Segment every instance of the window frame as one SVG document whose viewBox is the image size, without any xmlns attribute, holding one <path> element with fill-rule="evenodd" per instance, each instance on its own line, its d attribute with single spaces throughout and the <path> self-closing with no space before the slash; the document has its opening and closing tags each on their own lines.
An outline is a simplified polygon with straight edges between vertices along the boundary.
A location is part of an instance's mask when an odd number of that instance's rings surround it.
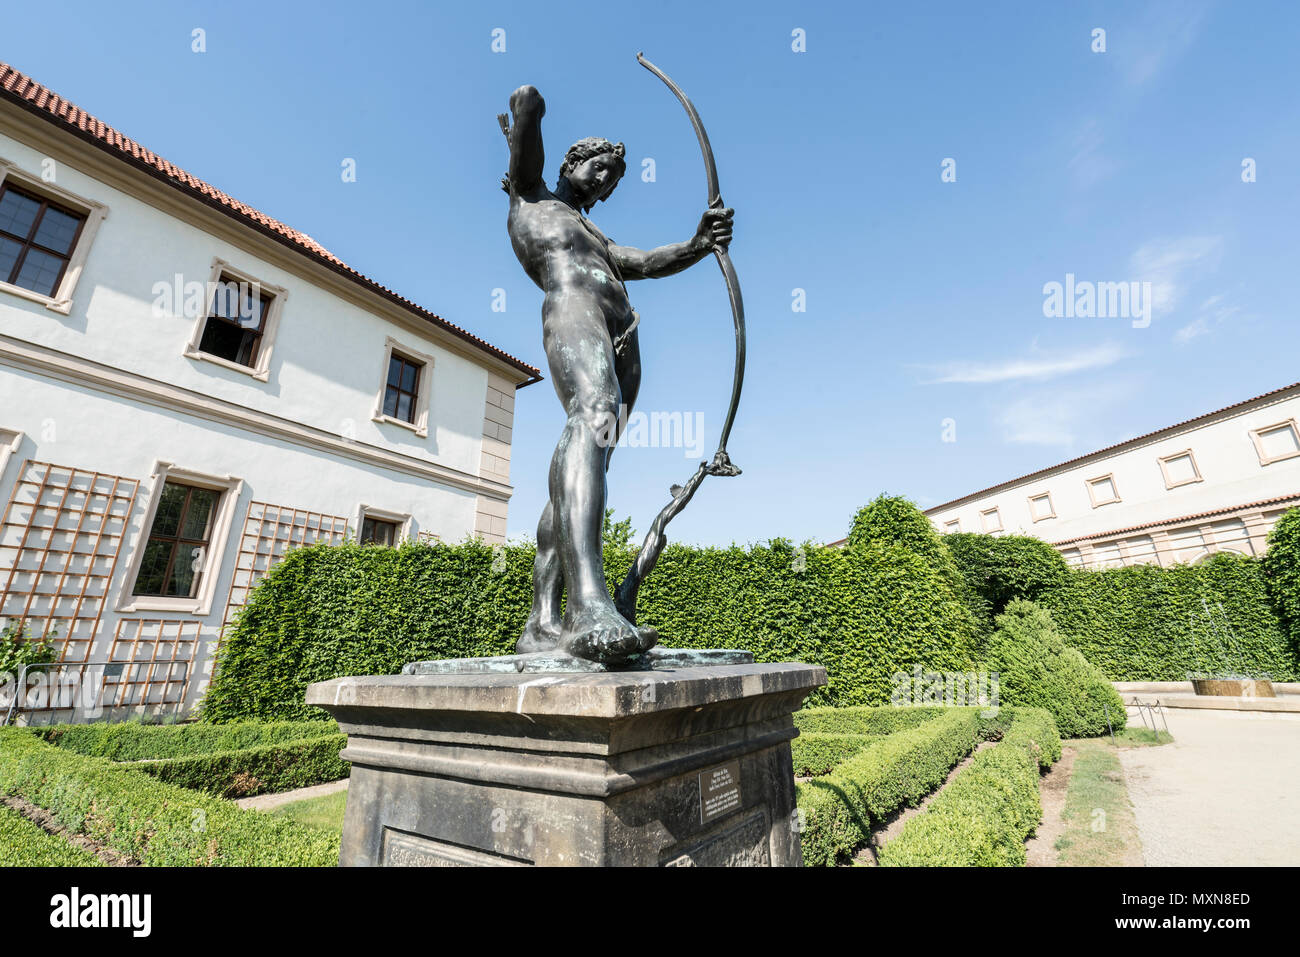
<svg viewBox="0 0 1300 957">
<path fill-rule="evenodd" d="M 1157 457 L 1166 490 L 1170 490 L 1192 484 L 1202 482 L 1203 478 L 1192 450 L 1189 448 L 1184 450 Z M 1191 463 L 1194 477 L 1180 481 L 1173 481 L 1168 468 L 1169 462 L 1184 457 L 1185 455 Z"/>
<path fill-rule="evenodd" d="M 1027 502 L 1031 519 L 1033 523 L 1054 519 L 1058 516 L 1055 511 L 1053 499 L 1050 490 L 1038 493 L 1027 495 Z M 1040 517 L 1035 515 L 1034 504 L 1034 500 L 1046 498 L 1047 500 L 1049 514 L 1044 515 Z"/>
<path fill-rule="evenodd" d="M 1005 525 L 1001 515 L 999 506 L 995 505 L 987 509 L 980 510 L 981 522 L 982 528 L 984 533 L 989 534 L 1005 530 Z M 996 528 L 990 528 L 988 519 L 991 514 L 996 516 L 998 524 Z"/>
<path fill-rule="evenodd" d="M 380 368 L 379 383 L 371 418 L 373 422 L 393 424 L 410 430 L 422 438 L 427 438 L 431 404 L 430 387 L 435 358 L 431 355 L 409 347 L 390 336 L 386 338 L 383 359 Z M 384 401 L 386 397 L 388 372 L 394 352 L 404 359 L 422 364 L 417 378 L 414 408 L 415 416 L 413 422 L 384 414 Z"/>
<path fill-rule="evenodd" d="M 284 287 L 265 281 L 219 257 L 214 257 L 205 290 L 205 305 L 200 316 L 195 318 L 190 336 L 183 353 L 186 358 L 207 362 L 248 375 L 261 382 L 269 382 L 271 361 L 285 303 L 290 292 Z M 264 301 L 261 332 L 253 365 L 244 365 L 204 351 L 200 347 L 208 320 L 212 317 L 212 306 L 219 284 L 230 281 L 255 286 Z"/>
<path fill-rule="evenodd" d="M 119 614 L 159 611 L 179 612 L 200 617 L 206 617 L 211 611 L 236 510 L 243 489 L 243 479 L 228 475 L 222 476 L 188 470 L 160 460 L 154 463 L 152 485 L 142 523 L 135 538 L 125 577 L 120 587 L 116 610 Z M 214 513 L 205 564 L 197 593 L 192 597 L 138 595 L 134 592 L 165 485 L 169 482 L 218 491 L 221 495 Z"/>
<path fill-rule="evenodd" d="M 1250 434 L 1261 466 L 1267 466 L 1274 463 L 1300 457 L 1300 449 L 1278 456 L 1270 456 L 1265 452 L 1261 434 L 1284 428 L 1289 427 L 1300 445 L 1300 426 L 1295 418 L 1291 418 L 1269 425 L 1250 430 Z"/>
<path fill-rule="evenodd" d="M 960 533 L 961 529 L 961 522 L 960 518 L 949 520 L 944 522 L 944 534 Z M 956 526 L 950 530 L 949 526 Z"/>
<path fill-rule="evenodd" d="M 0 194 L 11 185 L 20 191 L 33 194 L 48 202 L 84 217 L 75 236 L 60 278 L 52 295 L 47 295 L 0 280 L 0 291 L 40 304 L 52 311 L 65 315 L 71 314 L 74 296 L 96 235 L 102 222 L 108 215 L 109 207 L 102 203 L 74 193 L 27 172 L 11 161 L 0 156 Z"/>
<path fill-rule="evenodd" d="M 366 518 L 397 525 L 397 532 L 393 545 L 395 547 L 405 542 L 415 540 L 416 531 L 412 514 L 387 510 L 363 503 L 358 506 L 355 516 L 355 541 L 360 545 L 362 531 Z"/>
<path fill-rule="evenodd" d="M 2 480 L 9 461 L 18 451 L 22 443 L 24 435 L 22 430 L 0 427 L 0 478 Z"/>
<path fill-rule="evenodd" d="M 1111 472 L 1085 480 L 1092 508 L 1094 509 L 1121 502 L 1122 500 L 1113 472 Z M 1114 498 L 1099 502 L 1096 493 L 1096 483 L 1109 479 L 1114 494 Z"/>
</svg>

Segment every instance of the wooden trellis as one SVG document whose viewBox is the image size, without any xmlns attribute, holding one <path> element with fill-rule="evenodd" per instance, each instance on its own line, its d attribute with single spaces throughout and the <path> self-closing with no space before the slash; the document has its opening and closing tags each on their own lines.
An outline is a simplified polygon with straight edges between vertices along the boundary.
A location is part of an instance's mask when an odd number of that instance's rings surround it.
<svg viewBox="0 0 1300 957">
<path fill-rule="evenodd" d="M 24 624 L 30 640 L 55 634 L 62 662 L 86 662 L 94 642 L 139 484 L 138 480 L 30 460 L 24 463 L 0 524 L 0 619 L 9 624 Z"/>
<path fill-rule="evenodd" d="M 197 620 L 124 619 L 119 620 L 104 676 L 103 707 L 114 707 L 182 703 L 189 683 L 202 624 Z"/>
</svg>

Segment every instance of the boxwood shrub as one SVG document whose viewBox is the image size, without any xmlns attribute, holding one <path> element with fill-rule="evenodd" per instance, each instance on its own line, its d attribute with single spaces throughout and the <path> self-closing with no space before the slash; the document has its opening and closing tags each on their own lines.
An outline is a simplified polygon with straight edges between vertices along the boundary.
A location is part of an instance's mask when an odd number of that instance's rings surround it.
<svg viewBox="0 0 1300 957">
<path fill-rule="evenodd" d="M 350 765 L 338 756 L 348 740 L 344 733 L 311 736 L 304 739 L 237 750 L 206 753 L 192 756 L 139 762 L 129 765 L 162 781 L 221 797 L 234 799 L 265 793 L 275 793 L 340 780 L 349 776 Z"/>
<path fill-rule="evenodd" d="M 239 808 L 231 802 L 160 781 L 130 767 L 55 747 L 22 728 L 0 728 L 0 794 L 15 794 L 52 813 L 57 823 L 153 866 L 332 866 L 337 864 L 340 834 Z"/>
<path fill-rule="evenodd" d="M 1015 708 L 1010 726 L 999 743 L 983 751 L 936 797 L 925 811 L 907 822 L 900 834 L 881 849 L 878 862 L 883 866 L 1019 866 L 1027 862 L 1024 842 L 1041 820 L 1039 773 L 1060 758 L 1060 741 L 1051 716 L 1041 709 Z"/>
<path fill-rule="evenodd" d="M 97 867 L 103 865 L 97 856 L 56 835 L 52 835 L 11 808 L 0 804 L 0 867 Z"/>
<path fill-rule="evenodd" d="M 900 808 L 914 804 L 943 783 L 952 767 L 973 750 L 982 737 L 982 723 L 979 708 L 954 708 L 923 724 L 882 737 L 834 768 L 832 773 L 796 784 L 797 804 L 800 811 L 801 843 L 805 866 L 832 866 L 868 839 L 872 827 Z"/>
<path fill-rule="evenodd" d="M 797 777 L 814 776 L 826 774 L 843 761 L 859 752 L 878 739 L 880 735 L 817 733 L 802 733 L 791 742 L 794 773 Z"/>
<path fill-rule="evenodd" d="M 175 725 L 146 725 L 135 722 L 108 724 L 59 725 L 31 729 L 37 734 L 57 747 L 114 761 L 128 761 L 177 758 L 238 750 L 300 740 L 308 737 L 338 733 L 334 722 L 298 721 L 294 722 L 249 722 L 218 725 L 199 723 Z"/>
<path fill-rule="evenodd" d="M 1126 714 L 1122 700 L 1110 681 L 1075 648 L 1069 647 L 1048 611 L 1029 601 L 1013 600 L 996 620 L 998 627 L 989 640 L 987 668 L 999 675 L 1000 701 L 1006 705 L 1040 707 L 1052 714 L 1061 735 L 1068 737 L 1098 736 L 1124 727 Z"/>
</svg>

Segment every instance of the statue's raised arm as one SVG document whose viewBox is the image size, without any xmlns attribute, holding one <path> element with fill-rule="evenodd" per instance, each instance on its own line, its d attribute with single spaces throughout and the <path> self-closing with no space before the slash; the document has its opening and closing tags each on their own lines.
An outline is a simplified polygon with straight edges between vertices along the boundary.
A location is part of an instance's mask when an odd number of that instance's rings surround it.
<svg viewBox="0 0 1300 957">
<path fill-rule="evenodd" d="M 543 181 L 545 156 L 541 131 L 541 120 L 545 113 L 545 102 L 538 90 L 530 85 L 523 85 L 510 96 L 510 107 L 513 123 L 507 134 L 510 147 L 509 182 L 515 193 L 525 193 L 538 187 Z"/>
</svg>

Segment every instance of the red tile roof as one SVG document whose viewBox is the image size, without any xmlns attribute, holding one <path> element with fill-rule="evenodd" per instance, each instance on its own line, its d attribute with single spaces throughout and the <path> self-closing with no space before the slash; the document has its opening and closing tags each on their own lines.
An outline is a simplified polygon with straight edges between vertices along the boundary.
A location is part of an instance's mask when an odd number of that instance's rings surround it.
<svg viewBox="0 0 1300 957">
<path fill-rule="evenodd" d="M 9 65 L 0 61 L 0 97 L 16 104 L 44 120 L 104 150 L 132 166 L 168 183 L 184 193 L 226 213 L 389 300 L 426 321 L 469 343 L 476 348 L 502 360 L 530 377 L 526 385 L 541 380 L 540 370 L 507 353 L 354 270 L 310 237 L 237 200 L 157 155 Z"/>
<path fill-rule="evenodd" d="M 1248 509 L 1265 508 L 1286 503 L 1300 498 L 1300 494 L 1295 493 L 1241 505 L 1228 506 L 1174 518 L 1156 520 L 1123 528 L 1080 536 L 1052 543 L 1053 547 L 1059 548 L 1082 541 L 1104 539 L 1128 534 L 1157 526 L 1194 522 L 1199 520 L 1229 513 Z"/>
<path fill-rule="evenodd" d="M 1089 459 L 1143 443 L 1161 435 L 1172 432 L 1239 408 L 1292 391 L 1300 389 L 1300 383 L 1293 383 L 1221 408 L 1123 441 L 1066 461 L 997 484 L 982 490 L 970 493 L 945 503 L 924 510 L 924 514 L 930 515 L 993 492 L 1016 486 L 1024 481 L 1082 463 Z"/>
</svg>

